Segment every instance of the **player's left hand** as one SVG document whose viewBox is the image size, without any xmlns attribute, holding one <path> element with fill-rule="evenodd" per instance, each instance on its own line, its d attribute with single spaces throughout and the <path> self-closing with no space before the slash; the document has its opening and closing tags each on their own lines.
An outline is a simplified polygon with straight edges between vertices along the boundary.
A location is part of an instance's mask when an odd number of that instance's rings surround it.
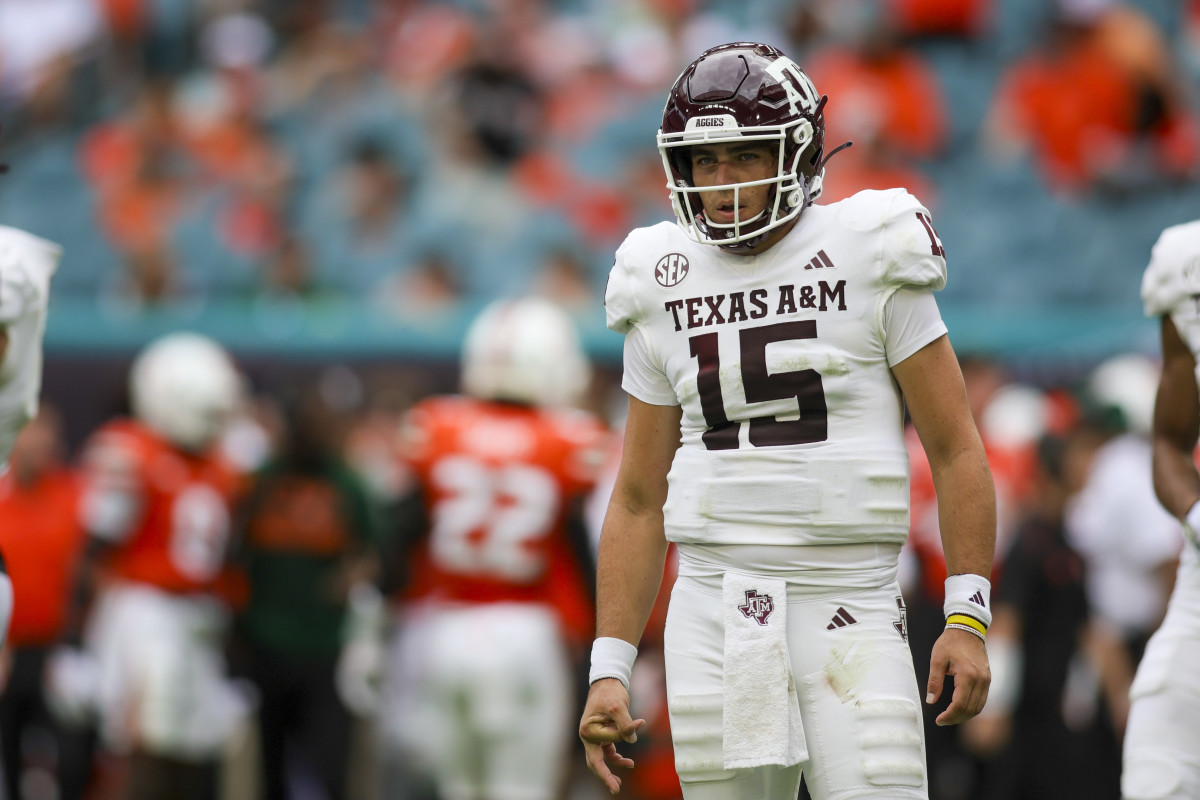
<svg viewBox="0 0 1200 800">
<path fill-rule="evenodd" d="M 951 628 L 946 628 L 933 646 L 927 690 L 926 704 L 936 703 L 941 696 L 946 676 L 954 676 L 954 689 L 950 704 L 935 720 L 938 726 L 955 725 L 975 717 L 985 705 L 991 680 L 991 675 L 985 643 L 982 639 L 972 633 Z"/>
<path fill-rule="evenodd" d="M 589 767 L 603 782 L 611 794 L 618 794 L 623 780 L 613 772 L 611 767 L 633 768 L 633 760 L 620 754 L 616 748 L 618 742 L 634 743 L 637 739 L 637 732 L 645 723 L 644 719 L 633 719 L 629 712 L 629 693 L 617 679 L 606 678 L 596 681 L 591 685 L 579 729 L 579 735 L 584 744 L 586 760 Z"/>
</svg>

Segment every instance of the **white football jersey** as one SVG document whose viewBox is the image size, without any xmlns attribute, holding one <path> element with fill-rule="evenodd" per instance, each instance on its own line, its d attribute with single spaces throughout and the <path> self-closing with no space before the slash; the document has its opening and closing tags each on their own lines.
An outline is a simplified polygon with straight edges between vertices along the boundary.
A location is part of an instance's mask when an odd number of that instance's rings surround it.
<svg viewBox="0 0 1200 800">
<path fill-rule="evenodd" d="M 1194 798 L 1200 796 L 1200 727 L 1195 725 L 1196 712 L 1200 711 L 1200 681 L 1194 667 L 1200 657 L 1200 636 L 1196 636 L 1200 613 L 1200 549 L 1184 546 L 1165 618 L 1150 639 L 1130 689 L 1131 703 L 1123 746 L 1122 795 L 1128 797 Z M 1169 315 L 1184 341 L 1200 362 L 1200 220 L 1164 229 L 1155 245 L 1143 279 L 1142 296 L 1147 316 Z"/>
<path fill-rule="evenodd" d="M 605 297 L 608 326 L 627 336 L 624 387 L 630 394 L 654 405 L 682 405 L 681 442 L 669 474 L 669 495 L 664 511 L 667 539 L 686 543 L 778 545 L 903 542 L 908 532 L 908 459 L 902 434 L 903 402 L 889 368 L 947 332 L 930 294 L 946 284 L 946 258 L 927 209 L 905 190 L 865 191 L 838 203 L 808 208 L 790 233 L 760 256 L 737 256 L 691 241 L 671 222 L 633 231 L 618 250 Z M 890 298 L 903 295 L 927 309 L 924 313 L 894 314 Z"/>
<path fill-rule="evenodd" d="M 28 420 L 35 416 L 41 387 L 42 359 L 42 339 L 45 325 L 50 281 L 61 255 L 61 249 L 57 245 L 15 228 L 0 225 L 0 324 L 7 329 L 8 345 L 0 365 L 0 472 L 7 461 L 16 435 Z"/>
<path fill-rule="evenodd" d="M 1144 274 L 1141 291 L 1146 315 L 1150 317 L 1169 315 L 1193 354 L 1200 354 L 1200 220 L 1165 228 L 1152 250 L 1150 262 Z"/>
</svg>

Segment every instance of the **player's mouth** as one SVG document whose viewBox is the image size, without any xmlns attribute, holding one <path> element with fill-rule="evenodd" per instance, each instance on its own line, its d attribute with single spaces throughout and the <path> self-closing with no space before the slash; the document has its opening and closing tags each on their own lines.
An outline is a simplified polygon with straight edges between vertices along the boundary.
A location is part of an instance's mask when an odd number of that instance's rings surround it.
<svg viewBox="0 0 1200 800">
<path fill-rule="evenodd" d="M 744 206 L 739 206 L 732 203 L 723 203 L 718 205 L 712 214 L 715 222 L 726 224 L 733 223 L 740 212 L 744 216 Z"/>
</svg>

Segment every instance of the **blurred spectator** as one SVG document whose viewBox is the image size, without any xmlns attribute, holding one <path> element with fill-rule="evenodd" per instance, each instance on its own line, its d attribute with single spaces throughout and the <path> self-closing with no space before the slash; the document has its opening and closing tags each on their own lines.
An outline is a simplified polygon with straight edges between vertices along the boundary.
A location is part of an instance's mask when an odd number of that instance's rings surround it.
<svg viewBox="0 0 1200 800">
<path fill-rule="evenodd" d="M 401 507 L 397 557 L 388 559 L 405 602 L 405 621 L 393 646 L 386 728 L 393 747 L 431 772 L 442 797 L 521 797 L 530 800 L 551 800 L 562 793 L 579 692 L 573 681 L 593 624 L 590 550 L 582 503 L 594 484 L 606 444 L 606 430 L 595 417 L 570 409 L 587 387 L 589 367 L 569 316 L 545 300 L 526 299 L 493 303 L 472 323 L 462 354 L 462 396 L 437 396 L 419 403 L 406 416 L 400 450 L 416 485 Z"/>
<path fill-rule="evenodd" d="M 975 38 L 985 33 L 989 26 L 993 5 L 1000 5 L 992 0 L 886 0 L 886 13 L 901 34 L 905 36 L 945 36 Z"/>
<path fill-rule="evenodd" d="M 940 84 L 935 72 L 915 50 L 904 47 L 891 23 L 885 17 L 871 16 L 864 8 L 845 29 L 833 32 L 837 43 L 818 50 L 805 58 L 804 66 L 820 93 L 836 99 L 827 109 L 827 140 L 830 149 L 847 140 L 855 141 L 855 149 L 883 148 L 888 156 L 905 160 L 932 158 L 942 153 L 946 143 L 947 114 Z"/>
<path fill-rule="evenodd" d="M 1064 519 L 1070 498 L 1083 487 L 1099 439 L 1085 427 L 1061 436 L 1040 439 L 1031 492 L 1004 561 L 1004 573 L 998 587 L 988 645 L 994 682 L 984 712 L 964 726 L 963 736 L 969 749 L 983 757 L 986 765 L 977 789 L 968 795 L 979 800 L 1055 800 L 1072 797 L 1116 800 L 1119 796 L 1119 738 L 1103 714 L 1079 715 L 1079 675 L 1103 672 L 1113 665 L 1104 658 L 1106 633 L 1093 625 L 1087 597 L 1084 560 L 1069 544 Z"/>
<path fill-rule="evenodd" d="M 919 170 L 902 162 L 877 140 L 867 139 L 861 148 L 857 141 L 854 146 L 837 154 L 837 169 L 828 173 L 819 202 L 825 204 L 836 202 L 864 190 L 882 190 L 901 187 L 920 198 L 929 209 L 936 210 L 939 204 L 939 196 L 932 181 Z"/>
<path fill-rule="evenodd" d="M 585 246 L 598 251 L 611 252 L 621 233 L 626 229 L 630 211 L 629 194 L 624 187 L 619 189 L 609 181 L 590 178 L 578 173 L 567 161 L 551 151 L 539 149 L 518 161 L 512 171 L 512 188 L 519 191 L 538 209 L 551 209 L 566 219 Z M 547 244 L 542 249 L 552 248 L 553 244 Z M 634 177 L 630 184 L 636 184 L 638 178 Z"/>
<path fill-rule="evenodd" d="M 1200 159 L 1200 133 L 1163 34 L 1145 14 L 1131 6 L 1111 0 L 1059 0 L 1042 42 L 1034 51 L 1008 66 L 984 125 L 986 143 L 993 153 L 1006 158 L 1031 149 L 1049 185 L 1058 191 L 1077 192 L 1095 188 L 1119 191 L 1140 188 L 1164 180 L 1182 180 L 1194 175 Z"/>
<path fill-rule="evenodd" d="M 361 479 L 347 466 L 340 452 L 345 413 L 329 395 L 328 381 L 319 380 L 297 390 L 284 400 L 284 426 L 277 454 L 254 476 L 240 511 L 238 558 L 248 577 L 249 600 L 238 621 L 247 673 L 257 688 L 263 795 L 268 800 L 302 796 L 295 783 L 309 783 L 327 800 L 346 798 L 353 716 L 338 692 L 335 675 L 347 622 L 349 599 L 356 585 L 374 580 L 377 560 L 374 556 L 379 519 Z"/>
<path fill-rule="evenodd" d="M 163 79 L 144 82 L 134 99 L 107 120 L 91 126 L 81 137 L 79 148 L 79 167 L 92 188 L 103 196 L 136 179 L 138 175 L 148 171 L 146 161 L 170 165 L 156 171 L 178 174 L 185 141 L 184 129 L 173 107 L 174 84 Z"/>
<path fill-rule="evenodd" d="M 537 141 L 543 122 L 542 96 L 528 75 L 520 70 L 502 39 L 486 39 L 482 50 L 476 50 L 476 60 L 469 63 L 452 78 L 450 89 L 456 101 L 455 111 L 486 164 L 509 165 L 526 152 Z"/>
<path fill-rule="evenodd" d="M 123 795 L 130 800 L 211 800 L 215 796 L 217 759 L 245 703 L 227 682 L 222 651 L 226 617 L 226 550 L 230 529 L 230 507 L 238 488 L 238 476 L 215 449 L 240 392 L 240 377 L 225 351 L 205 336 L 177 332 L 156 340 L 141 352 L 130 370 L 130 388 L 134 417 L 113 419 L 92 435 L 83 451 L 84 484 L 80 513 L 89 539 L 67 622 L 68 632 L 48 667 L 49 690 L 59 711 L 84 717 L 94 709 L 98 712 L 101 740 L 108 751 L 127 760 Z"/>
<path fill-rule="evenodd" d="M 1184 57 L 1190 72 L 1193 78 L 1200 78 L 1200 0 L 1192 0 L 1186 10 L 1184 36 Z"/>
<path fill-rule="evenodd" d="M 21 788 L 25 782 L 49 781 L 63 800 L 82 800 L 90 772 L 91 761 L 90 730 L 65 724 L 52 715 L 43 696 L 42 674 L 48 653 L 64 634 L 71 586 L 85 542 L 79 519 L 79 482 L 76 473 L 65 465 L 62 421 L 57 410 L 45 404 L 17 438 L 9 471 L 0 477 L 0 548 L 13 578 L 14 610 L 7 643 L 0 655 L 0 738 L 6 798 L 25 798 Z M 48 734 L 52 747 L 39 746 L 39 733 Z"/>
<path fill-rule="evenodd" d="M 174 155 L 160 150 L 148 149 L 141 152 L 141 158 L 128 178 L 105 185 L 99 194 L 103 201 L 101 211 L 104 228 L 115 248 L 126 253 L 141 253 L 163 246 L 169 237 L 169 233 L 183 208 L 190 182 Z"/>
<path fill-rule="evenodd" d="M 126 254 L 122 272 L 109 280 L 99 299 L 102 309 L 118 316 L 136 314 L 153 308 L 173 305 L 180 308 L 183 303 L 202 299 L 198 287 L 189 282 L 179 267 L 174 250 L 162 243 L 154 243 L 131 251 Z"/>
<path fill-rule="evenodd" d="M 832 38 L 836 42 L 819 48 L 805 58 L 805 68 L 821 94 L 837 99 L 827 110 L 827 153 L 845 141 L 853 141 L 854 146 L 837 154 L 838 169 L 831 172 L 823 190 L 821 203 L 835 202 L 865 189 L 906 188 L 930 207 L 936 207 L 936 189 L 915 165 L 915 161 L 932 159 L 945 151 L 947 129 L 945 103 L 936 73 L 915 50 L 904 47 L 888 18 L 869 14 L 869 3 L 855 3 L 818 6 L 816 21 L 818 42 Z"/>
<path fill-rule="evenodd" d="M 622 80 L 637 92 L 658 95 L 662 86 L 669 86 L 695 53 L 724 42 L 751 38 L 748 32 L 740 31 L 730 17 L 714 6 L 697 0 L 620 0 L 594 4 L 597 22 L 606 33 L 609 46 L 609 58 Z"/>
<path fill-rule="evenodd" d="M 603 41 L 596 30 L 583 19 L 560 18 L 541 27 L 533 53 L 536 59 L 531 68 L 532 74 L 544 93 L 544 119 L 545 135 L 550 142 L 564 144 L 584 142 L 607 124 L 628 113 L 632 93 L 607 60 Z"/>
<path fill-rule="evenodd" d="M 992 579 L 997 584 L 1003 579 L 1004 559 L 1030 483 L 1028 472 L 1030 467 L 1029 450 L 1045 430 L 1049 418 L 1041 392 L 1031 387 L 1016 388 L 1005 365 L 984 355 L 964 356 L 961 365 L 969 405 L 983 441 L 995 485 L 997 513 L 997 542 Z M 932 474 L 924 449 L 911 427 L 905 432 L 911 463 L 910 534 L 902 552 L 901 573 L 906 601 L 910 645 L 914 653 L 926 652 L 944 628 L 944 583 L 947 576 Z M 975 755 L 965 749 L 959 728 L 935 725 L 933 711 L 926 707 L 924 714 L 931 800 L 963 800 L 974 797 L 978 779 Z M 916 659 L 918 682 L 923 685 L 927 665 Z M 1014 415 L 999 407 L 1011 403 L 1020 410 Z M 1020 430 L 1012 424 L 1017 416 Z"/>
<path fill-rule="evenodd" d="M 310 300 L 320 296 L 321 288 L 315 281 L 309 246 L 297 233 L 285 237 L 268 256 L 262 271 L 262 282 L 257 288 L 260 295 L 269 299 L 282 300 Z"/>
<path fill-rule="evenodd" d="M 1087 420 L 1105 439 L 1093 461 L 1085 483 L 1068 512 L 1067 523 L 1071 544 L 1085 559 L 1088 571 L 1088 599 L 1097 624 L 1105 627 L 1125 646 L 1130 680 L 1149 637 L 1161 622 L 1174 580 L 1182 538 L 1180 523 L 1159 504 L 1152 485 L 1150 435 L 1159 367 L 1145 356 L 1129 354 L 1114 357 L 1100 364 L 1089 377 L 1084 393 Z M 1113 691 L 1121 695 L 1121 706 L 1113 708 L 1116 723 L 1123 728 L 1128 684 Z"/>
<path fill-rule="evenodd" d="M 596 312 L 602 305 L 602 300 L 597 293 L 593 273 L 577 254 L 566 248 L 560 248 L 548 252 L 533 282 L 533 294 L 543 297 L 573 314 L 578 320 Z"/>
<path fill-rule="evenodd" d="M 385 45 L 384 64 L 389 75 L 403 94 L 418 98 L 434 90 L 447 76 L 464 67 L 470 58 L 477 40 L 477 22 L 466 10 L 450 3 L 382 3 L 380 27 L 391 34 Z"/>
<path fill-rule="evenodd" d="M 373 138 L 363 138 L 353 144 L 339 170 L 331 177 L 329 186 L 318 188 L 311 205 L 305 212 L 304 229 L 314 253 L 318 278 L 321 284 L 357 296 L 366 296 L 401 267 L 412 250 L 416 233 L 408 179 L 385 144 Z"/>
<path fill-rule="evenodd" d="M 381 280 L 373 295 L 374 305 L 399 319 L 413 321 L 440 317 L 459 306 L 463 300 L 464 288 L 461 276 L 462 270 L 453 263 L 451 256 L 432 249 L 412 263 L 404 266 Z"/>
</svg>

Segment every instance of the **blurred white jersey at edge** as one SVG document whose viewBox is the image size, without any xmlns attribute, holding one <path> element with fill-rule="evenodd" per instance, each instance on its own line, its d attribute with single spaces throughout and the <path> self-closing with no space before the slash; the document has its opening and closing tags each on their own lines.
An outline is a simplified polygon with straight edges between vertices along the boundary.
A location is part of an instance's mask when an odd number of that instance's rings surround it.
<svg viewBox="0 0 1200 800">
<path fill-rule="evenodd" d="M 8 336 L 0 366 L 0 471 L 6 468 L 14 440 L 24 424 L 36 414 L 42 374 L 42 342 L 48 306 L 50 280 L 57 267 L 62 251 L 58 245 L 15 228 L 0 225 L 0 326 Z"/>
</svg>

